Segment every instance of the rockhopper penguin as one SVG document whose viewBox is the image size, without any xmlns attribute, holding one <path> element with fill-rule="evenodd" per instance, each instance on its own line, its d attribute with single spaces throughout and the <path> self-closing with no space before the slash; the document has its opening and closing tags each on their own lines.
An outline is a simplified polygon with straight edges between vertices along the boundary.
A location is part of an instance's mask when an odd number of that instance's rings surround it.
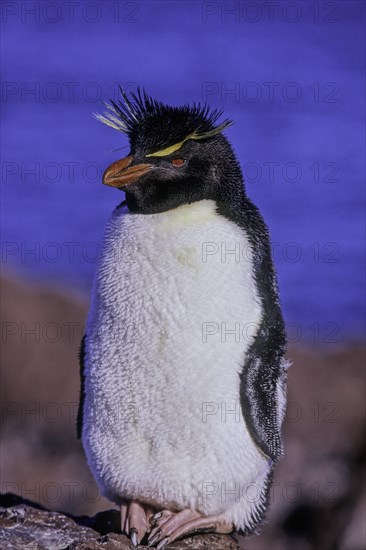
<svg viewBox="0 0 366 550">
<path fill-rule="evenodd" d="M 121 530 L 131 537 L 133 545 L 143 542 L 158 549 L 184 535 L 203 531 L 252 533 L 260 523 L 266 510 L 273 466 L 282 454 L 281 429 L 286 400 L 285 334 L 271 252 L 268 231 L 261 215 L 245 194 L 240 166 L 223 131 L 233 123 L 229 120 L 218 122 L 223 112 L 200 105 L 172 107 L 155 100 L 139 89 L 115 102 L 106 103 L 107 112 L 96 116 L 104 123 L 128 135 L 131 154 L 108 167 L 102 182 L 125 191 L 125 201 L 115 209 L 107 226 L 86 329 L 81 348 L 81 393 L 78 428 L 91 470 L 103 494 L 121 507 Z"/>
</svg>

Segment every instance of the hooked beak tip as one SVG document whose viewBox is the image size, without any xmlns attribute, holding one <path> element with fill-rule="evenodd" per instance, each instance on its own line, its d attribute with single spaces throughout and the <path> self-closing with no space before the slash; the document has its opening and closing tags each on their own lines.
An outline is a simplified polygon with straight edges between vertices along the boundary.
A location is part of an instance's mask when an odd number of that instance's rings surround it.
<svg viewBox="0 0 366 550">
<path fill-rule="evenodd" d="M 130 155 L 115 162 L 107 168 L 103 175 L 103 184 L 113 187 L 119 188 L 123 188 L 136 181 L 144 174 L 148 172 L 151 168 L 152 164 L 139 164 L 131 166 L 134 157 Z"/>
</svg>

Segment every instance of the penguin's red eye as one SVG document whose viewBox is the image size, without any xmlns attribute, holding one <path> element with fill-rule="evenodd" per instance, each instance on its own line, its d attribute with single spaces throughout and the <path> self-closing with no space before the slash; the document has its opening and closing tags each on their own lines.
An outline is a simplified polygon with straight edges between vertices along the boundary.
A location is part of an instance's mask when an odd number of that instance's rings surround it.
<svg viewBox="0 0 366 550">
<path fill-rule="evenodd" d="M 173 166 L 175 166 L 179 167 L 184 165 L 185 163 L 185 159 L 181 158 L 175 158 L 174 160 L 173 158 L 171 162 Z"/>
</svg>

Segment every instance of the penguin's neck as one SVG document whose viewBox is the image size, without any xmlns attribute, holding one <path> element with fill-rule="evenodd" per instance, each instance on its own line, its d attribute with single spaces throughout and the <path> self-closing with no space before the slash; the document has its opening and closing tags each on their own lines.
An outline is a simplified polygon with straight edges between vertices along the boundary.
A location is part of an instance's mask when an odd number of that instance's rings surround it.
<svg viewBox="0 0 366 550">
<path fill-rule="evenodd" d="M 160 223 L 164 225 L 178 227 L 178 226 L 182 227 L 194 225 L 196 223 L 201 223 L 213 220 L 217 217 L 216 204 L 214 200 L 203 200 L 179 206 L 177 208 L 162 212 L 154 216 L 159 216 Z"/>
</svg>

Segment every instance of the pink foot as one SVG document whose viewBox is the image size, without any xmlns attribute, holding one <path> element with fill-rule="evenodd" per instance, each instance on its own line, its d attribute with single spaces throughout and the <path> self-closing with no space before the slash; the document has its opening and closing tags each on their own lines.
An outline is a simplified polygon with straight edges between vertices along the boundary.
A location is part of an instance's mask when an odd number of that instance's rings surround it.
<svg viewBox="0 0 366 550">
<path fill-rule="evenodd" d="M 151 528 L 150 521 L 153 516 L 154 512 L 152 508 L 146 505 L 142 505 L 136 501 L 129 501 L 125 500 L 121 506 L 121 531 L 129 536 L 133 545 L 134 546 L 138 546 L 145 535 Z"/>
<path fill-rule="evenodd" d="M 157 550 L 162 550 L 166 545 L 171 543 L 184 535 L 202 532 L 228 533 L 232 532 L 234 528 L 233 524 L 228 522 L 220 515 L 207 517 L 194 510 L 186 509 L 174 514 L 168 511 L 163 512 L 154 516 L 154 527 L 149 536 L 147 545 L 152 546 L 156 545 Z"/>
</svg>

